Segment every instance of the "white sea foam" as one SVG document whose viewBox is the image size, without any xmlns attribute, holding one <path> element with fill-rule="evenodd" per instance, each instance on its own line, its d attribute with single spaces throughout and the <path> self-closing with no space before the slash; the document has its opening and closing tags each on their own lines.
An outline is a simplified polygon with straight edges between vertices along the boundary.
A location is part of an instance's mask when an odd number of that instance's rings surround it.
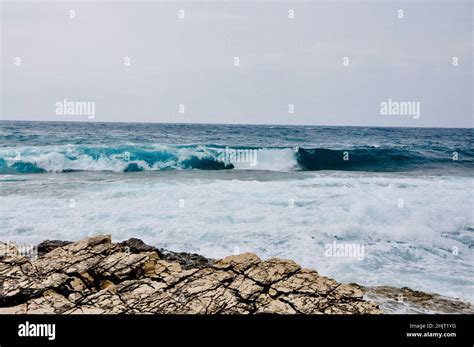
<svg viewBox="0 0 474 347">
<path fill-rule="evenodd" d="M 216 147 L 197 146 L 181 147 L 162 145 L 157 144 L 145 149 L 146 154 L 158 155 L 153 163 L 148 163 L 144 160 L 135 158 L 126 159 L 127 152 L 126 147 L 123 151 L 113 154 L 103 153 L 99 150 L 107 147 L 96 147 L 97 152 L 95 156 L 85 153 L 77 146 L 68 145 L 18 148 L 0 148 L 0 158 L 4 159 L 9 167 L 19 162 L 24 162 L 33 164 L 38 168 L 48 172 L 79 171 L 101 171 L 122 172 L 131 164 L 135 164 L 143 171 L 155 171 L 165 169 L 182 169 L 185 162 L 192 158 L 202 159 L 206 158 L 221 162 L 225 155 L 226 148 Z M 291 148 L 272 149 L 262 148 L 258 149 L 241 149 L 237 151 L 252 151 L 252 161 L 230 160 L 229 164 L 233 164 L 235 169 L 248 170 L 263 170 L 287 172 L 297 168 L 297 163 L 295 155 L 295 149 Z M 21 158 L 16 157 L 17 153 L 21 153 Z M 159 157 L 160 153 L 165 154 L 163 158 Z M 136 147 L 139 151 L 143 149 Z"/>
<path fill-rule="evenodd" d="M 290 148 L 285 148 L 281 149 L 260 149 L 256 150 L 255 159 L 256 157 L 256 165 L 250 165 L 253 163 L 245 162 L 242 163 L 238 162 L 232 162 L 236 170 L 237 169 L 244 169 L 276 171 L 284 172 L 288 172 L 293 170 L 297 168 L 297 162 L 295 156 L 295 150 Z"/>
<path fill-rule="evenodd" d="M 341 281 L 373 285 L 406 286 L 474 301 L 473 244 L 473 177 L 417 177 L 346 173 L 304 173 L 282 174 L 275 179 L 267 172 L 255 172 L 252 180 L 239 178 L 242 172 L 183 172 L 123 174 L 107 174 L 29 175 L 26 182 L 0 181 L 1 216 L 0 239 L 28 243 L 51 239 L 75 240 L 97 234 L 110 233 L 116 241 L 136 236 L 148 243 L 178 251 L 190 251 L 217 258 L 232 254 L 237 246 L 241 252 L 251 251 L 264 258 L 275 256 L 291 259 Z M 365 245 L 364 260 L 347 257 L 325 257 L 325 245 L 334 241 Z M 179 199 L 185 199 L 184 208 L 179 207 Z M 70 209 L 69 200 L 74 199 L 75 207 Z"/>
</svg>

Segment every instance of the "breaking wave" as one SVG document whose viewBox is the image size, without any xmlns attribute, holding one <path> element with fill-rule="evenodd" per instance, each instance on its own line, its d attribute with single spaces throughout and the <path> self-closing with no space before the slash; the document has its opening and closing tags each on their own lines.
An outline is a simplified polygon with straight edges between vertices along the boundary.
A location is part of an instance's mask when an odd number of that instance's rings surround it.
<svg viewBox="0 0 474 347">
<path fill-rule="evenodd" d="M 180 146 L 162 145 L 122 145 L 109 147 L 99 146 L 62 145 L 10 149 L 6 148 L 0 149 L 0 174 L 17 174 L 55 172 L 94 171 L 133 172 L 155 170 L 217 170 L 234 169 L 279 171 L 283 172 L 333 170 L 379 172 L 408 171 L 416 169 L 449 166 L 461 166 L 474 168 L 474 157 L 470 150 L 458 153 L 461 159 L 453 161 L 451 150 L 423 151 L 403 148 L 359 147 L 345 150 L 341 149 L 289 147 L 262 148 L 254 147 L 231 147 L 219 145 L 184 145 Z"/>
</svg>

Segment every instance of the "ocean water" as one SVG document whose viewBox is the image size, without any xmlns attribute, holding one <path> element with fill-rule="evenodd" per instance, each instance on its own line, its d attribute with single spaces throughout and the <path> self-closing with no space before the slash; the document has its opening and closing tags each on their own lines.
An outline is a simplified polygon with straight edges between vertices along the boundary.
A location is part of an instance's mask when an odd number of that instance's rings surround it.
<svg viewBox="0 0 474 347">
<path fill-rule="evenodd" d="M 178 251 L 194 252 L 216 258 L 239 252 L 253 252 L 264 258 L 276 256 L 290 259 L 340 281 L 372 285 L 404 286 L 474 301 L 474 164 L 473 129 L 370 128 L 350 127 L 153 124 L 109 123 L 23 122 L 1 121 L 0 129 L 0 240 L 35 243 L 48 239 L 76 240 L 87 236 L 108 233 L 117 241 L 136 236 L 156 246 Z M 356 255 L 328 253 L 328 248 L 335 245 L 353 245 L 364 251 Z"/>
</svg>

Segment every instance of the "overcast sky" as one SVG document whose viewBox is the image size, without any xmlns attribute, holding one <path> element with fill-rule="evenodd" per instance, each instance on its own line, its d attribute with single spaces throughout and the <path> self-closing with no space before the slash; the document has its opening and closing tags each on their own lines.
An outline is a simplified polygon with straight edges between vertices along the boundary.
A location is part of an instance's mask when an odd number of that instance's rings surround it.
<svg viewBox="0 0 474 347">
<path fill-rule="evenodd" d="M 250 1 L 240 2 L 195 1 L 191 2 L 90 2 L 77 4 L 63 1 L 32 3 L 7 2 L 2 5 L 2 119 L 29 120 L 71 120 L 88 121 L 87 117 L 56 115 L 55 103 L 62 100 L 95 102 L 95 121 L 114 121 L 344 125 L 461 127 L 473 127 L 473 1 L 415 2 L 337 1 L 295 2 Z M 380 103 L 387 100 L 420 102 L 420 117 L 380 115 Z M 124 66 L 124 57 L 130 57 L 130 66 Z M 185 104 L 185 113 L 179 113 L 179 104 Z M 184 19 L 178 19 L 180 9 L 184 9 Z M 344 57 L 349 57 L 349 66 L 343 66 Z M 294 9 L 294 19 L 288 18 L 290 9 Z M 15 57 L 21 57 L 21 65 L 15 65 Z M 70 9 L 75 9 L 75 19 L 70 18 Z M 288 104 L 294 105 L 294 113 L 289 113 Z M 238 57 L 240 65 L 234 67 L 234 57 Z M 453 67 L 453 57 L 457 57 L 459 65 Z M 404 18 L 399 20 L 399 9 L 403 9 Z"/>
</svg>

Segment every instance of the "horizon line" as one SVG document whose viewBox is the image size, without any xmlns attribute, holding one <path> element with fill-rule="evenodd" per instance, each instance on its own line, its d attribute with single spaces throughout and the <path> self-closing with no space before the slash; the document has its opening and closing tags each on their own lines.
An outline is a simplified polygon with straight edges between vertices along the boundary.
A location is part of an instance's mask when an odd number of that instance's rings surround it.
<svg viewBox="0 0 474 347">
<path fill-rule="evenodd" d="M 370 128 L 386 128 L 425 129 L 474 129 L 474 127 L 464 127 L 424 126 L 403 126 L 359 125 L 336 125 L 314 124 L 281 124 L 259 123 L 221 123 L 191 122 L 188 123 L 184 122 L 161 122 L 139 121 L 112 121 L 78 120 L 26 120 L 4 119 L 0 118 L 0 122 L 32 122 L 55 123 L 77 123 L 98 124 L 102 123 L 111 124 L 161 124 L 184 125 L 225 125 L 248 126 L 271 126 L 294 127 L 347 127 Z"/>
</svg>

